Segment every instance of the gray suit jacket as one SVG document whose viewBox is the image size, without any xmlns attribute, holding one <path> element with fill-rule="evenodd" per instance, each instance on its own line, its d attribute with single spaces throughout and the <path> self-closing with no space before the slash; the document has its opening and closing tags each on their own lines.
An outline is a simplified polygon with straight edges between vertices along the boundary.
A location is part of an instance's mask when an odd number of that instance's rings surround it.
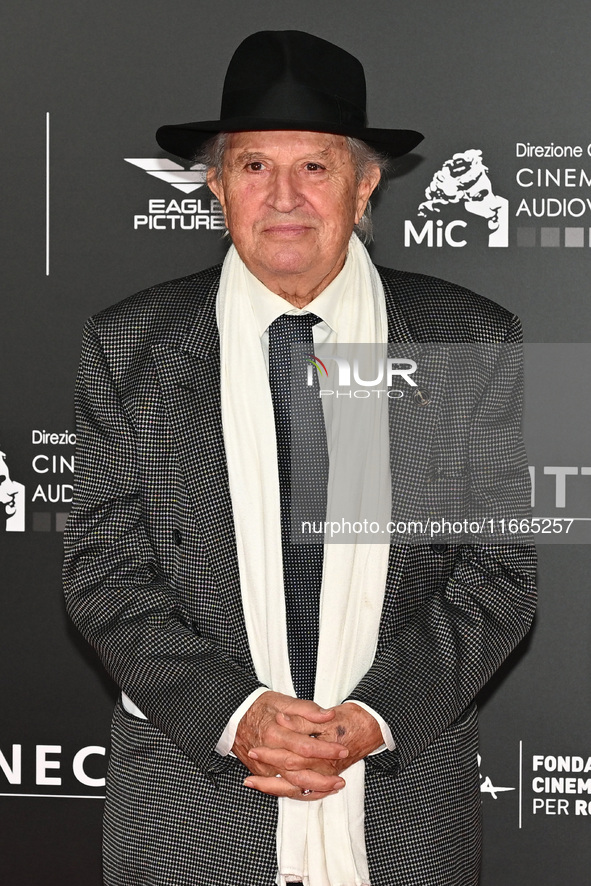
<svg viewBox="0 0 591 886">
<path fill-rule="evenodd" d="M 87 324 L 77 388 L 78 447 L 75 500 L 66 532 L 65 586 L 68 611 L 115 681 L 148 716 L 147 722 L 132 717 L 118 704 L 114 715 L 105 822 L 105 880 L 108 885 L 272 886 L 276 873 L 276 800 L 241 786 L 247 771 L 237 759 L 221 757 L 213 750 L 231 714 L 257 685 L 244 622 L 222 430 L 219 389 L 219 350 L 215 305 L 220 267 L 148 289 L 97 315 Z M 480 806 L 475 695 L 528 630 L 534 611 L 534 554 L 528 546 L 392 545 L 375 663 L 351 694 L 381 713 L 392 729 L 397 748 L 369 758 L 366 773 L 366 837 L 372 885 L 461 886 L 478 882 L 480 844 Z M 498 305 L 456 286 L 431 278 L 380 268 L 386 295 L 390 338 L 421 351 L 421 342 L 509 342 L 519 340 L 519 321 Z M 501 428 L 486 444 L 496 450 L 495 482 L 521 496 L 527 481 L 519 430 L 521 383 L 519 371 L 491 361 L 482 365 L 483 380 L 455 423 L 463 442 L 482 439 L 483 427 Z M 403 447 L 393 447 L 393 478 L 401 477 L 407 493 L 436 490 L 473 482 L 450 448 L 444 365 L 437 363 L 432 404 L 409 412 Z"/>
</svg>

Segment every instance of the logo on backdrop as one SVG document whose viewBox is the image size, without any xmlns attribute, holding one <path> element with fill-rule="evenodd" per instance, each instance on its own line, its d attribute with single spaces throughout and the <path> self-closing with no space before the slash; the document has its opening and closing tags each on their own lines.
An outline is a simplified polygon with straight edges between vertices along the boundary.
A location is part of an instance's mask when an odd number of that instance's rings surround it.
<svg viewBox="0 0 591 886">
<path fill-rule="evenodd" d="M 186 168 L 170 159 L 158 158 L 124 158 L 125 161 L 142 169 L 148 174 L 168 183 L 173 187 L 187 194 L 194 192 L 205 184 L 206 176 L 206 167 L 202 164 L 198 163 Z"/>
<path fill-rule="evenodd" d="M 0 531 L 15 532 L 63 532 L 73 498 L 73 482 L 75 456 L 73 450 L 76 443 L 76 435 L 68 430 L 62 431 L 50 431 L 43 429 L 32 429 L 30 439 L 30 449 L 23 441 L 19 453 L 21 458 L 30 459 L 25 475 L 26 486 L 12 478 L 5 452 L 0 452 Z"/>
<path fill-rule="evenodd" d="M 11 479 L 5 453 L 0 452 L 0 531 L 25 531 L 25 489 L 24 485 Z"/>
<path fill-rule="evenodd" d="M 43 797 L 46 793 L 28 793 L 34 787 L 51 787 L 54 797 L 58 786 L 63 786 L 58 795 L 72 798 L 93 797 L 101 797 L 95 794 L 78 794 L 78 784 L 94 788 L 102 788 L 106 785 L 104 772 L 106 752 L 105 746 L 89 745 L 81 748 L 66 760 L 60 759 L 67 754 L 62 745 L 39 744 L 32 746 L 20 743 L 13 743 L 0 750 L 0 785 L 4 785 L 4 779 L 12 786 L 24 787 L 27 793 L 22 795 L 18 790 L 3 791 L 2 796 L 16 796 Z M 76 788 L 76 794 L 64 793 L 70 788 Z M 92 759 L 98 757 L 102 760 Z"/>
<path fill-rule="evenodd" d="M 185 230 L 198 231 L 203 229 L 225 231 L 225 224 L 222 209 L 218 201 L 206 192 L 202 199 L 188 198 L 188 196 L 206 185 L 206 168 L 204 164 L 198 163 L 185 167 L 169 159 L 163 158 L 124 158 L 126 162 L 135 166 L 185 195 L 176 199 L 149 199 L 147 207 L 133 216 L 133 226 L 135 230 L 145 229 L 153 231 Z"/>
<path fill-rule="evenodd" d="M 516 231 L 516 243 L 517 247 L 568 248 L 591 248 L 591 239 L 589 226 L 591 213 L 591 171 L 588 166 L 591 155 L 591 144 L 564 144 L 552 142 L 544 145 L 527 142 L 515 143 L 514 155 L 520 164 L 515 173 L 515 182 L 519 189 L 519 200 L 515 214 L 518 224 Z"/>
<path fill-rule="evenodd" d="M 573 815 L 587 817 L 591 817 L 591 755 L 558 755 L 532 754 L 532 815 L 565 816 Z"/>
<path fill-rule="evenodd" d="M 481 767 L 482 757 L 479 755 L 477 756 L 480 776 L 480 790 L 482 794 L 489 793 L 495 801 L 498 799 L 498 794 L 510 791 L 514 791 L 515 787 L 509 787 L 495 786 L 489 776 L 484 777 L 482 774 Z"/>
<path fill-rule="evenodd" d="M 489 170 L 484 164 L 481 150 L 471 149 L 452 155 L 435 174 L 425 193 L 426 200 L 419 205 L 417 215 L 427 219 L 423 224 L 406 219 L 404 226 L 404 245 L 423 244 L 429 247 L 442 246 L 462 247 L 468 244 L 464 236 L 468 223 L 462 218 L 455 218 L 445 222 L 436 217 L 442 209 L 456 206 L 463 211 L 482 218 L 488 227 L 488 247 L 508 247 L 509 205 L 507 199 L 496 194 L 488 174 Z"/>
</svg>

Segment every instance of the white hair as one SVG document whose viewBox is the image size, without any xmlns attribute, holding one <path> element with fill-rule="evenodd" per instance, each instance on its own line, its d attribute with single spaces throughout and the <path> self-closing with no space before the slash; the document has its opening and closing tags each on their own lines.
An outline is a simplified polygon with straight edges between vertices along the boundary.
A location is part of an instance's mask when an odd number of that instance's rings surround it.
<svg viewBox="0 0 591 886">
<path fill-rule="evenodd" d="M 346 136 L 346 142 L 355 170 L 356 179 L 358 183 L 364 179 L 368 172 L 370 167 L 374 165 L 379 168 L 381 179 L 389 172 L 390 163 L 389 158 L 370 146 L 362 140 Z M 223 169 L 224 157 L 229 133 L 221 132 L 204 142 L 195 160 L 207 166 L 207 171 L 213 170 L 216 179 L 221 179 Z M 371 204 L 368 199 L 363 216 L 355 226 L 356 233 L 364 243 L 369 243 L 373 238 L 373 225 L 371 215 Z"/>
</svg>

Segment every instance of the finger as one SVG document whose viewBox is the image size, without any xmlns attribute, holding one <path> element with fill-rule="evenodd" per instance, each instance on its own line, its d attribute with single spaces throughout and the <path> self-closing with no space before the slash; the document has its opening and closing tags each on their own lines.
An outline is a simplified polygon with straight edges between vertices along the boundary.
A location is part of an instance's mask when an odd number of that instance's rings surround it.
<svg viewBox="0 0 591 886">
<path fill-rule="evenodd" d="M 289 773 L 289 778 L 284 777 L 274 778 L 259 776 L 250 776 L 244 781 L 243 785 L 277 797 L 287 797 L 304 800 L 317 799 L 338 792 L 346 784 L 342 778 L 323 777 L 309 770 L 302 770 L 297 773 Z"/>
<path fill-rule="evenodd" d="M 339 760 L 347 757 L 349 752 L 344 746 L 336 742 L 320 741 L 308 735 L 295 732 L 288 728 L 277 726 L 276 729 L 268 729 L 264 738 L 265 747 L 282 748 L 305 757 L 310 757 Z"/>
<path fill-rule="evenodd" d="M 334 790 L 339 790 L 345 787 L 345 780 L 339 775 L 335 773 L 328 775 L 323 774 L 311 769 L 303 769 L 301 770 L 281 771 L 281 777 L 276 781 L 286 781 L 303 791 L 327 792 Z"/>
<path fill-rule="evenodd" d="M 252 762 L 248 764 L 250 771 L 257 775 L 266 775 L 275 774 L 270 771 L 264 771 L 264 769 L 277 771 L 282 770 L 286 771 L 308 769 L 327 775 L 336 775 L 335 762 L 318 758 L 305 757 L 281 748 L 270 748 L 262 746 L 250 750 L 248 755 Z M 257 771 L 255 767 L 255 762 L 261 768 Z"/>
<path fill-rule="evenodd" d="M 333 709 L 324 709 L 311 700 L 294 698 L 290 700 L 286 706 L 281 708 L 281 712 L 289 718 L 290 716 L 299 717 L 313 723 L 324 723 L 334 719 L 335 713 Z"/>
<path fill-rule="evenodd" d="M 242 761 L 253 775 L 258 776 L 273 777 L 277 776 L 281 767 L 272 765 L 252 757 L 248 756 Z M 305 762 L 304 765 L 308 765 Z"/>
<path fill-rule="evenodd" d="M 304 802 L 310 802 L 319 800 L 338 793 L 338 791 L 319 792 L 313 791 L 308 791 L 304 792 L 300 789 L 293 786 L 289 787 L 289 783 L 279 787 L 278 786 L 279 779 L 267 779 L 266 782 L 261 781 L 258 785 L 246 785 L 246 786 L 277 797 L 284 797 Z"/>
<path fill-rule="evenodd" d="M 331 721 L 335 718 L 331 716 L 331 720 L 319 722 L 318 720 L 313 720 L 308 717 L 298 714 L 281 711 L 276 714 L 275 718 L 276 722 L 293 730 L 305 734 L 321 734 L 327 730 L 332 730 L 334 734 L 334 723 Z"/>
</svg>

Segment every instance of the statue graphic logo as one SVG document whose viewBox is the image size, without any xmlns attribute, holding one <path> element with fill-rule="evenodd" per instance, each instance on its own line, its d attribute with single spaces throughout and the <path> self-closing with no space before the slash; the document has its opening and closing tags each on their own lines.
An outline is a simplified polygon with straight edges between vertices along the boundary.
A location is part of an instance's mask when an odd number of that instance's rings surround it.
<svg viewBox="0 0 591 886">
<path fill-rule="evenodd" d="M 12 480 L 7 466 L 5 453 L 0 452 L 0 531 L 25 531 L 25 485 Z"/>
<path fill-rule="evenodd" d="M 441 207 L 457 204 L 462 205 L 467 212 L 484 218 L 487 222 L 489 232 L 488 243 L 489 247 L 508 247 L 508 221 L 509 215 L 508 200 L 495 194 L 488 173 L 488 168 L 483 163 L 481 150 L 471 149 L 461 153 L 456 153 L 437 171 L 425 192 L 426 200 L 419 205 L 418 214 L 424 217 L 441 211 Z M 450 224 L 450 235 L 447 239 L 449 245 L 458 246 L 465 245 L 465 241 L 454 241 L 451 237 L 451 229 L 460 225 L 465 228 L 465 223 L 457 221 Z M 415 235 L 415 241 L 420 242 Z"/>
</svg>

